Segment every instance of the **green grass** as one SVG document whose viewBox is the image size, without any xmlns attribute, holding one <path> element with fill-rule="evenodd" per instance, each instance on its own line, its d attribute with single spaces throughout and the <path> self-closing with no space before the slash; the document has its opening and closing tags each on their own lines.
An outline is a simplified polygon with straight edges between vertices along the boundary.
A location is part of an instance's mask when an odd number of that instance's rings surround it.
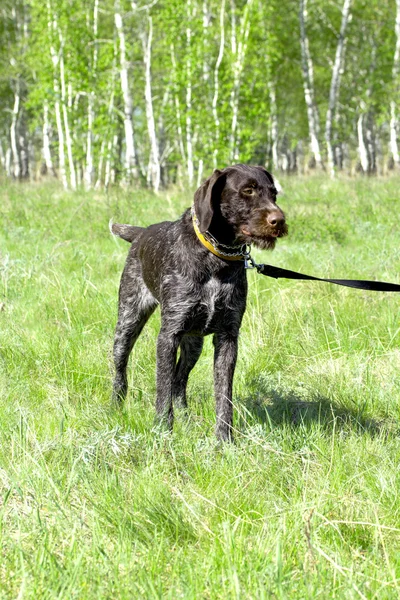
<svg viewBox="0 0 400 600">
<path fill-rule="evenodd" d="M 227 598 L 395 598 L 400 596 L 400 335 L 398 295 L 358 291 L 317 283 L 277 281 L 249 273 L 250 293 L 242 331 L 234 388 L 236 445 L 217 446 L 213 433 L 215 417 L 212 390 L 212 346 L 210 338 L 189 382 L 190 421 L 176 420 L 173 435 L 154 431 L 155 343 L 160 318 L 156 312 L 138 341 L 131 359 L 129 396 L 122 412 L 111 408 L 112 344 L 116 316 L 118 283 L 129 245 L 108 235 L 108 219 L 142 225 L 177 217 L 191 200 L 182 194 L 113 191 L 111 195 L 64 192 L 50 185 L 26 186 L 3 184 L 0 196 L 0 542 L 0 598 L 36 599 Z M 399 281 L 400 248 L 398 227 L 399 179 L 328 182 L 321 179 L 287 179 L 280 203 L 289 217 L 290 234 L 271 255 L 255 251 L 254 258 L 287 268 L 321 276 Z"/>
</svg>

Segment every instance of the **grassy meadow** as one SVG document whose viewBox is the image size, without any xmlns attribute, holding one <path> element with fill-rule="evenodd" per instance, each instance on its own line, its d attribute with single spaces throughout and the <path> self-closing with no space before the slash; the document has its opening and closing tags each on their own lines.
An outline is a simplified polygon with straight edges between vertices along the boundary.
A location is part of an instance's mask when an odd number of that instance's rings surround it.
<svg viewBox="0 0 400 600">
<path fill-rule="evenodd" d="M 191 202 L 191 195 L 168 191 L 156 196 L 148 192 L 112 190 L 108 196 L 102 193 L 68 193 L 51 184 L 17 185 L 2 183 L 0 195 L 0 599 L 125 599 L 138 598 L 237 599 L 400 598 L 400 295 L 352 290 L 322 283 L 277 281 L 250 272 L 248 306 L 242 329 L 234 389 L 236 444 L 221 446 L 215 444 L 211 338 L 207 338 L 205 348 L 189 382 L 190 420 L 177 417 L 173 434 L 163 434 L 153 429 L 155 386 L 155 344 L 159 323 L 158 311 L 150 320 L 132 354 L 129 374 L 130 392 L 121 412 L 110 406 L 113 331 L 116 321 L 118 283 L 129 245 L 109 235 L 108 219 L 142 225 L 177 217 Z M 363 179 L 332 182 L 318 178 L 282 180 L 285 192 L 279 203 L 286 213 L 291 231 L 272 254 L 254 250 L 254 259 L 320 276 L 387 280 L 400 283 L 399 179 Z"/>
</svg>

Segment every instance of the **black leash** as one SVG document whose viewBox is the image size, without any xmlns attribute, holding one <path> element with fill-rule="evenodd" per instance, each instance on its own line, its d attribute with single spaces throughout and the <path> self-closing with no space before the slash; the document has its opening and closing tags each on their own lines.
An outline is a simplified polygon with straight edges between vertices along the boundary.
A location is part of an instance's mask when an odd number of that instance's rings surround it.
<svg viewBox="0 0 400 600">
<path fill-rule="evenodd" d="M 275 279 L 282 278 L 297 280 L 309 280 L 325 282 L 358 289 L 389 292 L 400 292 L 400 285 L 392 283 L 375 281 L 360 280 L 330 279 L 320 278 L 295 272 L 270 265 L 264 264 L 257 264 L 248 253 L 245 259 L 245 268 L 256 268 L 258 273 Z"/>
</svg>

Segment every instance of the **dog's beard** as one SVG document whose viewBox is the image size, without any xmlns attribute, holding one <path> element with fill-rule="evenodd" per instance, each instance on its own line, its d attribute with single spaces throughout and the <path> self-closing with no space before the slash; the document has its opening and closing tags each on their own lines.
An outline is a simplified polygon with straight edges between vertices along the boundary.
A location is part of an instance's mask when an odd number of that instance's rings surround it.
<svg viewBox="0 0 400 600">
<path fill-rule="evenodd" d="M 264 238 L 258 237 L 250 237 L 251 241 L 249 243 L 260 249 L 270 250 L 274 249 L 276 245 L 277 237 Z"/>
<path fill-rule="evenodd" d="M 261 232 L 263 233 L 258 234 L 255 232 L 250 235 L 245 235 L 242 231 L 238 239 L 241 243 L 245 243 L 256 247 L 260 249 L 268 250 L 272 250 L 275 248 L 277 240 L 282 237 L 286 236 L 288 233 L 288 227 L 285 223 L 277 235 L 270 235 L 267 229 Z"/>
</svg>

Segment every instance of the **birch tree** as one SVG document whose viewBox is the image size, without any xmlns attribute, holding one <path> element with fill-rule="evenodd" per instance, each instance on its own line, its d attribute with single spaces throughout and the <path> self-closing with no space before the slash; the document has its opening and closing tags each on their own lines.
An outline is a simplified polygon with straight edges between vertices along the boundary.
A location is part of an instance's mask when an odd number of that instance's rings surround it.
<svg viewBox="0 0 400 600">
<path fill-rule="evenodd" d="M 143 50 L 143 57 L 145 69 L 145 102 L 148 132 L 150 144 L 150 152 L 147 177 L 147 181 L 156 192 L 159 190 L 160 182 L 160 167 L 159 146 L 157 138 L 154 115 L 151 80 L 151 53 L 153 30 L 152 17 L 147 13 L 148 31 L 144 29 L 141 35 Z"/>
<path fill-rule="evenodd" d="M 189 186 L 192 186 L 194 181 L 193 145 L 192 118 L 192 59 L 191 55 L 192 45 L 192 29 L 193 7 L 192 0 L 187 0 L 187 15 L 186 38 L 186 63 L 185 67 L 186 73 L 186 145 L 187 167 L 187 174 Z"/>
<path fill-rule="evenodd" d="M 87 94 L 88 103 L 87 126 L 86 157 L 86 161 L 84 179 L 85 188 L 90 189 L 94 182 L 95 171 L 94 170 L 93 147 L 94 106 L 95 96 L 95 89 L 90 89 Z M 97 44 L 98 22 L 99 0 L 94 0 L 93 17 L 93 51 L 91 68 L 92 82 L 93 87 L 95 88 L 97 72 L 98 50 Z"/>
<path fill-rule="evenodd" d="M 326 116 L 325 137 L 327 150 L 328 166 L 328 170 L 332 178 L 335 176 L 335 162 L 332 144 L 332 123 L 337 105 L 337 101 L 340 87 L 340 74 L 343 67 L 346 38 L 346 30 L 350 15 L 351 0 L 344 0 L 340 30 L 337 45 L 334 63 L 333 64 L 331 82 L 329 94 L 328 107 Z"/>
<path fill-rule="evenodd" d="M 219 16 L 219 32 L 220 38 L 218 54 L 214 69 L 214 90 L 212 102 L 212 111 L 215 127 L 215 143 L 213 155 L 213 167 L 217 169 L 220 138 L 220 121 L 218 113 L 219 89 L 219 72 L 224 54 L 225 36 L 225 0 L 222 0 Z"/>
<path fill-rule="evenodd" d="M 239 31 L 237 33 L 236 12 L 235 0 L 231 0 L 231 47 L 234 58 L 233 67 L 233 84 L 230 101 L 232 113 L 230 140 L 230 157 L 232 161 L 239 161 L 239 147 L 237 131 L 238 127 L 239 103 L 239 97 L 242 78 L 250 28 L 250 10 L 253 0 L 247 0 L 243 10 L 243 13 L 240 19 Z"/>
<path fill-rule="evenodd" d="M 68 185 L 65 162 L 64 139 L 64 132 L 61 115 L 60 100 L 60 94 L 59 73 L 58 69 L 59 61 L 59 55 L 53 43 L 54 37 L 54 25 L 50 0 L 47 1 L 48 18 L 49 46 L 49 50 L 53 67 L 53 81 L 54 103 L 55 115 L 57 128 L 58 140 L 59 170 L 61 180 L 64 188 L 67 189 Z"/>
<path fill-rule="evenodd" d="M 397 139 L 398 126 L 397 107 L 399 95 L 399 84 L 400 62 L 400 0 L 396 0 L 395 36 L 396 36 L 392 75 L 393 79 L 393 88 L 392 97 L 390 103 L 390 149 L 395 166 L 398 168 L 400 167 L 400 158 Z"/>
<path fill-rule="evenodd" d="M 114 18 L 119 40 L 120 62 L 120 81 L 124 107 L 125 154 L 125 159 L 124 163 L 125 171 L 125 178 L 128 183 L 134 178 L 138 178 L 137 163 L 137 159 L 135 146 L 133 122 L 132 114 L 133 110 L 133 101 L 129 86 L 128 71 L 129 64 L 127 59 L 126 52 L 125 32 L 124 32 L 122 15 L 119 6 L 119 2 L 116 1 Z"/>
<path fill-rule="evenodd" d="M 60 73 L 61 97 L 61 101 L 63 118 L 65 135 L 65 139 L 67 150 L 68 163 L 70 176 L 70 184 L 72 189 L 75 190 L 77 186 L 76 176 L 72 145 L 72 139 L 70 130 L 68 110 L 68 102 L 66 90 L 67 86 L 65 74 L 64 61 L 64 40 L 62 32 L 58 24 L 55 14 L 53 17 L 53 30 L 58 32 L 59 42 L 60 42 L 59 49 L 58 62 Z"/>
<path fill-rule="evenodd" d="M 315 100 L 314 77 L 314 68 L 309 46 L 309 41 L 307 33 L 307 0 L 300 0 L 299 18 L 300 24 L 301 63 L 303 78 L 304 94 L 307 112 L 309 133 L 311 150 L 317 166 L 322 168 L 322 160 L 319 142 L 319 119 L 317 107 Z"/>
</svg>

